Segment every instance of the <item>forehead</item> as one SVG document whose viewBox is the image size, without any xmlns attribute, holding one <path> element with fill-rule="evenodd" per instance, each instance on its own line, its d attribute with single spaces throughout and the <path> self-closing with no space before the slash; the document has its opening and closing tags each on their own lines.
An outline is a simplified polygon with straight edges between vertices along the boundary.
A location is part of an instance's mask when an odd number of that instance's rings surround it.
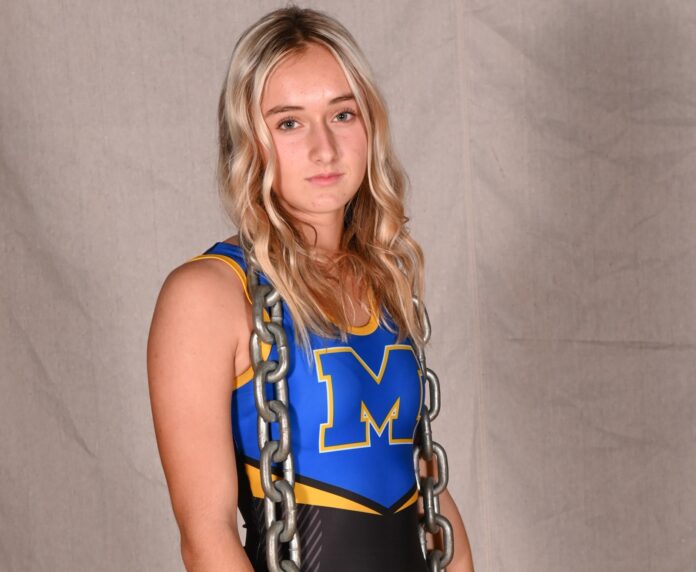
<svg viewBox="0 0 696 572">
<path fill-rule="evenodd" d="M 269 75 L 265 84 L 261 100 L 263 111 L 280 104 L 308 106 L 324 103 L 339 95 L 352 92 L 341 67 L 332 54 L 327 48 L 316 44 L 309 44 L 305 51 L 298 54 L 292 54 L 280 62 Z"/>
</svg>

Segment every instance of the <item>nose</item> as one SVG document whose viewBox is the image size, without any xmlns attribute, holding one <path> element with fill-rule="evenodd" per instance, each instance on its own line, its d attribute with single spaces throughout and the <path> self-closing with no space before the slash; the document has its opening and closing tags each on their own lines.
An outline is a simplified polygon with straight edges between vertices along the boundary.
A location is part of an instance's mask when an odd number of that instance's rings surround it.
<svg viewBox="0 0 696 572">
<path fill-rule="evenodd" d="M 338 157 L 338 147 L 335 135 L 331 130 L 324 122 L 320 122 L 310 131 L 310 159 L 315 162 L 324 163 L 331 163 Z"/>
</svg>

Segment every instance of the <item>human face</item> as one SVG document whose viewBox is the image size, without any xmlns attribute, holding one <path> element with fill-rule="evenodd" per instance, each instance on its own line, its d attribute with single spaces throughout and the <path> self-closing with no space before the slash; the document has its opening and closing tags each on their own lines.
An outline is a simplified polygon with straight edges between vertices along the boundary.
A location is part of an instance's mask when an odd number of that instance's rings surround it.
<svg viewBox="0 0 696 572">
<path fill-rule="evenodd" d="M 353 198 L 365 176 L 367 161 L 367 137 L 363 121 L 344 73 L 333 55 L 325 47 L 310 43 L 305 52 L 290 56 L 279 64 L 268 77 L 261 99 L 261 107 L 265 122 L 271 133 L 278 166 L 273 188 L 284 207 L 301 221 L 317 226 L 338 225 L 342 228 L 345 205 Z"/>
</svg>

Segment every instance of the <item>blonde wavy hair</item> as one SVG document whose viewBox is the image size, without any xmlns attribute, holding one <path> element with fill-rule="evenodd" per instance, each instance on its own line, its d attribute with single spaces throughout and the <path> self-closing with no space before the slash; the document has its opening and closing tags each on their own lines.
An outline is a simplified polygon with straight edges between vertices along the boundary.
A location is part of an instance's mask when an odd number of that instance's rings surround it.
<svg viewBox="0 0 696 572">
<path fill-rule="evenodd" d="M 291 5 L 267 14 L 245 31 L 235 45 L 219 102 L 219 142 L 218 185 L 224 207 L 240 234 L 240 242 L 250 246 L 262 272 L 279 291 L 292 315 L 297 338 L 305 348 L 309 347 L 309 332 L 346 341 L 350 326 L 346 304 L 340 295 L 341 278 L 351 272 L 363 300 L 368 297 L 371 307 L 361 304 L 402 342 L 408 335 L 415 344 L 423 345 L 424 330 L 421 305 L 414 307 L 412 297 L 423 298 L 423 251 L 407 230 L 403 202 L 407 178 L 392 149 L 386 106 L 363 54 L 351 34 L 340 23 L 322 12 Z M 297 223 L 277 199 L 273 186 L 277 178 L 277 161 L 270 133 L 262 117 L 261 100 L 266 81 L 273 69 L 288 56 L 302 53 L 309 43 L 322 45 L 332 53 L 343 70 L 364 121 L 368 144 L 368 159 L 365 177 L 356 195 L 345 208 L 344 229 L 339 250 L 330 260 L 317 254 L 303 236 Z"/>
</svg>

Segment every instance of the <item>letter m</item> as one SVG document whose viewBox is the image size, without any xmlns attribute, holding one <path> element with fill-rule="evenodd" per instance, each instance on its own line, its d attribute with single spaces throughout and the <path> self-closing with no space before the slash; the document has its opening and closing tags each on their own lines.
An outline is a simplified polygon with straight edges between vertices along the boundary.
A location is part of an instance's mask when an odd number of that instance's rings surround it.
<svg viewBox="0 0 696 572">
<path fill-rule="evenodd" d="M 391 445 L 412 444 L 416 426 L 419 419 L 423 395 L 422 375 L 412 346 L 404 344 L 386 345 L 380 363 L 372 363 L 372 368 L 352 347 L 334 347 L 314 351 L 318 381 L 326 385 L 327 405 L 326 421 L 319 426 L 319 451 L 325 452 L 366 447 L 372 447 L 373 433 L 381 444 Z"/>
</svg>

